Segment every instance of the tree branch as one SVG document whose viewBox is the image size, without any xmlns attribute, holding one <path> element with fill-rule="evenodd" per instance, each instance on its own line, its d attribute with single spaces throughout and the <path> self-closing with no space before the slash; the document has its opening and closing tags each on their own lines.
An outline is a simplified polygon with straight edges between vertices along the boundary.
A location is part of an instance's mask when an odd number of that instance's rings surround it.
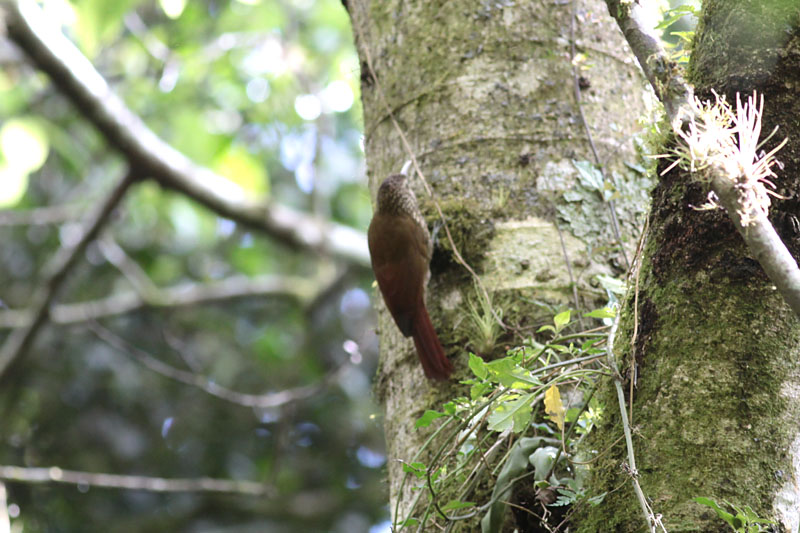
<svg viewBox="0 0 800 533">
<path fill-rule="evenodd" d="M 320 282 L 303 278 L 288 276 L 263 275 L 253 278 L 237 276 L 203 284 L 186 283 L 171 287 L 144 292 L 129 291 L 119 292 L 105 298 L 77 303 L 53 305 L 50 310 L 50 318 L 53 323 L 61 325 L 70 325 L 129 313 L 146 308 L 161 308 L 190 307 L 194 305 L 222 302 L 240 298 L 264 296 L 281 296 L 297 300 L 302 304 L 309 302 L 320 292 Z M 0 310 L 0 329 L 20 328 L 29 326 L 35 317 L 33 312 L 26 310 Z"/>
<path fill-rule="evenodd" d="M 206 478 L 167 478 L 123 475 L 66 470 L 57 467 L 39 468 L 0 465 L 0 480 L 28 483 L 56 483 L 133 490 L 141 490 L 153 492 L 203 492 L 226 493 L 259 496 L 275 496 L 275 489 L 269 485 L 249 481 Z"/>
<path fill-rule="evenodd" d="M 690 85 L 685 81 L 681 67 L 671 59 L 662 46 L 659 36 L 644 24 L 644 9 L 639 1 L 615 0 L 606 0 L 606 4 L 611 15 L 617 23 L 638 61 L 645 75 L 657 96 L 664 106 L 668 117 L 671 120 L 678 116 L 682 107 L 688 104 L 693 97 L 693 91 Z"/>
<path fill-rule="evenodd" d="M 98 324 L 94 323 L 88 326 L 96 336 L 113 348 L 129 356 L 150 370 L 175 381 L 198 388 L 211 395 L 224 400 L 241 406 L 261 408 L 275 408 L 297 401 L 312 397 L 325 387 L 337 377 L 341 367 L 329 373 L 321 382 L 310 385 L 260 395 L 254 394 L 241 393 L 218 385 L 207 377 L 193 372 L 179 369 L 167 364 L 135 346 Z"/>
<path fill-rule="evenodd" d="M 5 2 L 7 35 L 28 55 L 38 68 L 47 73 L 60 90 L 128 161 L 131 167 L 139 169 L 145 177 L 151 177 L 164 187 L 183 193 L 221 216 L 262 231 L 278 241 L 297 248 L 332 254 L 353 263 L 365 266 L 370 263 L 364 234 L 350 227 L 329 223 L 273 202 L 254 201 L 236 184 L 204 167 L 197 165 L 162 140 L 112 92 L 107 83 L 86 58 L 58 29 L 49 24 L 41 10 L 32 0 Z"/>
<path fill-rule="evenodd" d="M 63 205 L 49 206 L 25 210 L 4 210 L 0 211 L 0 226 L 16 226 L 57 224 L 77 219 L 84 206 L 76 204 L 61 204 Z"/>
<path fill-rule="evenodd" d="M 114 210 L 124 197 L 128 189 L 135 180 L 134 169 L 129 169 L 128 173 L 119 181 L 94 213 L 90 214 L 84 223 L 80 240 L 71 248 L 61 247 L 51 262 L 51 273 L 33 297 L 29 320 L 25 326 L 12 332 L 5 341 L 0 349 L 0 379 L 5 375 L 9 367 L 28 347 L 41 327 L 47 319 L 50 305 L 56 296 L 77 259 L 105 225 Z"/>
<path fill-rule="evenodd" d="M 757 210 L 750 211 L 741 216 L 742 206 L 748 205 L 748 190 L 743 187 L 737 187 L 721 166 L 708 169 L 711 189 L 716 195 L 751 252 L 796 315 L 800 317 L 800 270 L 797 263 L 780 238 L 764 212 Z M 693 90 L 684 79 L 680 67 L 670 59 L 654 32 L 643 25 L 642 8 L 639 2 L 631 2 L 620 0 L 606 0 L 609 11 L 618 24 L 655 92 L 664 105 L 668 119 L 677 133 L 685 122 L 694 118 Z"/>
</svg>

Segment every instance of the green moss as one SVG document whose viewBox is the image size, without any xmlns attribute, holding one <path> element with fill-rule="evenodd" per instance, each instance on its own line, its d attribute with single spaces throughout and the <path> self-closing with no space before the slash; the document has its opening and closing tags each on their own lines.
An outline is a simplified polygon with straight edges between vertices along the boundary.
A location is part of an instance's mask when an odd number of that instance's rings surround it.
<svg viewBox="0 0 800 533">
<path fill-rule="evenodd" d="M 798 407 L 790 405 L 780 392 L 792 375 L 793 357 L 785 355 L 786 346 L 797 346 L 800 340 L 796 320 L 787 314 L 779 315 L 769 311 L 782 308 L 778 297 L 758 278 L 745 283 L 727 276 L 687 275 L 661 285 L 649 284 L 639 297 L 639 318 L 636 348 L 638 379 L 634 402 L 635 450 L 643 492 L 653 499 L 654 511 L 664 514 L 669 531 L 713 531 L 720 525 L 713 513 L 707 513 L 691 499 L 701 495 L 752 507 L 763 517 L 772 511 L 771 497 L 782 483 L 777 473 L 791 471 L 792 465 L 785 452 L 794 437 L 793 429 L 780 421 L 794 418 Z M 604 509 L 589 512 L 579 531 L 596 531 L 597 520 L 613 517 L 613 531 L 639 531 L 644 523 L 632 497 L 615 496 L 603 502 Z M 626 459 L 623 447 L 619 446 L 593 466 L 593 486 L 611 490 L 627 481 L 619 466 Z M 611 382 L 601 394 L 608 416 L 603 426 L 620 429 L 593 433 L 590 449 L 605 450 L 621 433 L 616 397 Z M 630 339 L 634 329 L 629 301 L 627 314 L 621 322 L 618 339 Z M 631 343 L 623 342 L 617 346 L 624 375 L 629 375 Z M 647 306 L 649 323 L 643 320 Z"/>
<path fill-rule="evenodd" d="M 492 228 L 477 202 L 469 199 L 451 197 L 449 200 L 440 200 L 439 203 L 446 220 L 448 228 L 454 244 L 465 261 L 478 271 L 483 260 L 485 252 L 493 236 Z M 437 213 L 430 200 L 425 199 L 421 203 L 422 211 L 429 214 L 428 222 L 435 228 L 439 227 L 435 242 L 436 249 L 444 252 L 448 257 L 448 262 L 458 262 L 453 255 L 453 249 Z M 432 270 L 437 269 L 434 263 Z"/>
</svg>

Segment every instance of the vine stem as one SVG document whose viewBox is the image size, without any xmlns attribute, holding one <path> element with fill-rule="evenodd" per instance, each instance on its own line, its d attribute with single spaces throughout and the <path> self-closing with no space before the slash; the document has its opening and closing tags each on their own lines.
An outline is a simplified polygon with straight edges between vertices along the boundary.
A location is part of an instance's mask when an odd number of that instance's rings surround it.
<svg viewBox="0 0 800 533">
<path fill-rule="evenodd" d="M 639 483 L 632 438 L 632 434 L 627 412 L 621 376 L 614 355 L 614 342 L 621 314 L 618 314 L 609 333 L 607 348 L 608 360 L 614 374 L 614 383 L 619 404 L 619 411 L 621 416 L 626 444 L 628 461 L 627 471 L 631 478 L 634 490 L 651 533 L 655 533 L 657 526 L 666 533 L 666 529 L 662 524 L 660 515 L 656 515 L 648 504 L 647 499 Z"/>
</svg>

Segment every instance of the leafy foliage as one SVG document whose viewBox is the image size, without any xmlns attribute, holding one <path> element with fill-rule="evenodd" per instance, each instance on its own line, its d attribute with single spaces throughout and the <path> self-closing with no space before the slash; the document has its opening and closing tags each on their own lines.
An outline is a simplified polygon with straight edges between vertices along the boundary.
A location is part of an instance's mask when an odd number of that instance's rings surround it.
<svg viewBox="0 0 800 533">
<path fill-rule="evenodd" d="M 593 428 L 603 409 L 592 396 L 596 381 L 605 374 L 595 361 L 606 353 L 598 346 L 605 342 L 605 334 L 593 331 L 569 333 L 577 324 L 569 310 L 555 314 L 552 323 L 539 327 L 539 335 L 552 336 L 545 344 L 531 338 L 499 359 L 486 361 L 474 354 L 469 354 L 469 367 L 475 377 L 461 382 L 469 387 L 470 397 L 457 397 L 446 403 L 441 411 L 428 410 L 417 420 L 417 428 L 437 425 L 427 443 L 431 450 L 421 450 L 413 462 L 403 465 L 407 476 L 404 483 L 412 483 L 416 493 L 427 493 L 427 500 L 419 497 L 408 516 L 397 516 L 394 526 L 400 532 L 409 527 L 431 527 L 430 522 L 479 520 L 483 533 L 499 532 L 507 505 L 520 490 L 539 494 L 543 524 L 556 508 L 580 504 L 597 505 L 605 495 L 586 495 L 582 489 L 583 469 L 564 460 L 576 453 L 576 444 Z M 607 309 L 588 313 L 598 318 L 613 316 L 613 310 Z M 427 464 L 418 460 L 424 452 L 432 454 L 433 460 Z M 559 391 L 569 392 L 566 401 Z M 549 501 L 544 493 L 555 495 Z"/>
<path fill-rule="evenodd" d="M 731 528 L 735 533 L 756 533 L 770 530 L 769 526 L 776 523 L 770 520 L 762 519 L 756 514 L 750 506 L 739 507 L 727 501 L 722 501 L 734 512 L 730 512 L 718 504 L 715 500 L 705 497 L 698 497 L 693 500 L 698 503 L 710 507 L 716 512 L 718 517 L 724 520 Z"/>
</svg>

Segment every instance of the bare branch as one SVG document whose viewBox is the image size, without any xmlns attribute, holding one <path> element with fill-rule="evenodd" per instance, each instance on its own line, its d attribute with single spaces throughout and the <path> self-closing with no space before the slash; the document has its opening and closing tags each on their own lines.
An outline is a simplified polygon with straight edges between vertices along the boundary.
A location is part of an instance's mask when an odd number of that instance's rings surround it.
<svg viewBox="0 0 800 533">
<path fill-rule="evenodd" d="M 87 216 L 82 228 L 82 236 L 72 248 L 61 247 L 55 255 L 50 266 L 50 274 L 34 296 L 29 320 L 25 326 L 12 332 L 5 341 L 0 350 L 0 379 L 4 376 L 10 366 L 28 347 L 41 327 L 48 318 L 49 308 L 79 256 L 83 253 L 88 245 L 98 234 L 108 221 L 111 214 L 124 197 L 135 178 L 132 168 L 115 186 L 95 212 Z"/>
<path fill-rule="evenodd" d="M 200 389 L 211 395 L 232 403 L 246 407 L 267 408 L 274 408 L 293 402 L 306 399 L 315 395 L 337 377 L 341 367 L 328 374 L 321 382 L 310 385 L 260 395 L 241 393 L 218 385 L 205 376 L 173 367 L 154 357 L 148 353 L 136 347 L 107 329 L 102 327 L 98 324 L 93 323 L 88 326 L 94 334 L 113 348 L 129 356 L 152 371 L 171 379 Z"/>
<path fill-rule="evenodd" d="M 148 491 L 153 492 L 202 492 L 225 493 L 258 496 L 274 496 L 276 491 L 273 487 L 265 484 L 249 481 L 208 478 L 169 478 L 123 475 L 66 470 L 56 467 L 40 468 L 0 465 L 0 480 L 37 484 L 46 483 L 54 483 L 89 486 L 93 487 Z"/>
<path fill-rule="evenodd" d="M 81 212 L 86 208 L 82 205 L 74 204 L 64 204 L 62 205 L 50 206 L 25 210 L 4 210 L 0 211 L 0 226 L 44 225 L 61 223 L 78 219 Z"/>
<path fill-rule="evenodd" d="M 723 165 L 716 165 L 708 170 L 710 187 L 720 200 L 737 230 L 743 238 L 750 251 L 796 315 L 800 317 L 800 269 L 764 213 L 756 210 L 747 213 L 743 220 L 741 210 L 751 201 L 746 188 L 734 186 L 735 176 L 728 176 Z M 686 82 L 678 65 L 670 59 L 656 35 L 642 24 L 642 7 L 639 2 L 629 2 L 621 0 L 606 0 L 610 14 L 614 17 L 637 58 L 656 94 L 664 105 L 667 117 L 679 136 L 682 125 L 695 118 L 693 90 Z"/>
<path fill-rule="evenodd" d="M 309 302 L 325 287 L 325 283 L 318 280 L 287 276 L 264 275 L 257 277 L 236 276 L 205 284 L 185 283 L 172 287 L 144 292 L 127 291 L 119 292 L 105 298 L 79 303 L 53 305 L 50 310 L 51 322 L 62 325 L 70 325 L 128 313 L 147 308 L 167 308 L 182 307 L 226 301 L 240 298 L 269 296 L 295 299 L 302 304 Z M 33 312 L 21 310 L 1 310 L 0 315 L 0 329 L 28 327 L 36 315 Z"/>
<path fill-rule="evenodd" d="M 140 170 L 145 177 L 151 177 L 164 187 L 183 193 L 221 216 L 262 231 L 279 241 L 297 248 L 332 254 L 353 263 L 365 266 L 370 262 L 364 234 L 350 227 L 330 223 L 273 202 L 253 201 L 238 185 L 206 168 L 197 165 L 162 140 L 112 92 L 107 83 L 86 58 L 58 29 L 48 22 L 41 9 L 31 0 L 4 2 L 7 7 L 7 34 L 53 81 L 89 121 L 101 131 L 110 144 L 120 151 L 132 167 Z"/>
<path fill-rule="evenodd" d="M 752 212 L 748 215 L 749 220 L 748 225 L 744 224 L 740 213 L 741 199 L 741 190 L 732 182 L 719 172 L 714 172 L 712 176 L 712 187 L 716 194 L 719 202 L 725 209 L 733 221 L 735 226 L 747 244 L 750 251 L 775 285 L 777 290 L 789 304 L 796 315 L 800 316 L 800 271 L 795 260 L 785 246 L 764 213 Z"/>
<path fill-rule="evenodd" d="M 106 234 L 97 241 L 98 248 L 108 262 L 116 267 L 130 283 L 139 294 L 143 295 L 146 300 L 148 295 L 157 294 L 158 288 L 149 277 L 145 271 L 132 259 L 128 255 L 125 251 L 110 235 Z"/>
<path fill-rule="evenodd" d="M 638 1 L 614 0 L 606 0 L 606 4 L 611 15 L 616 21 L 631 48 L 651 86 L 662 103 L 670 120 L 678 116 L 681 108 L 691 101 L 693 94 L 691 86 L 685 81 L 681 67 L 671 59 L 661 44 L 659 36 L 642 22 L 646 19 L 643 6 Z"/>
</svg>

